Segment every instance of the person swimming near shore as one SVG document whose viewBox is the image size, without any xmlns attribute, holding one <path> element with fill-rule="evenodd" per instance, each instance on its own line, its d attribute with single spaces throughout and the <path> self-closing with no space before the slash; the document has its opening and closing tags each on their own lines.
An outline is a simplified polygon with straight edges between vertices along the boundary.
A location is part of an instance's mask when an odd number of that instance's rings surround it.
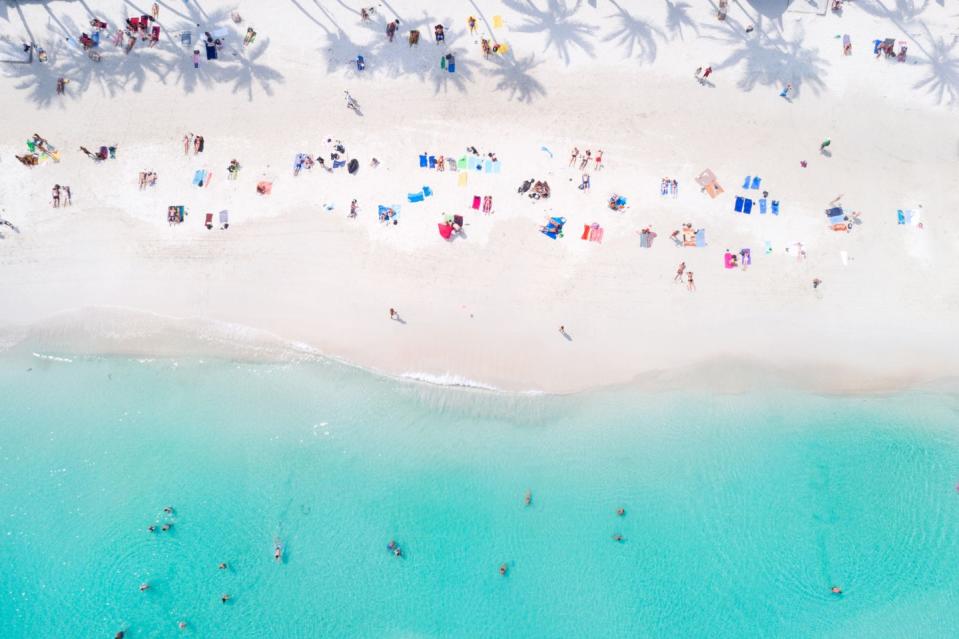
<svg viewBox="0 0 959 639">
<path fill-rule="evenodd" d="M 504 563 L 500 565 L 499 570 L 499 574 L 502 576 L 506 576 L 508 571 L 508 564 Z"/>
<path fill-rule="evenodd" d="M 174 514 L 174 510 L 172 506 L 166 506 L 168 507 L 164 507 L 163 512 L 170 515 Z"/>
<path fill-rule="evenodd" d="M 531 504 L 532 498 L 531 489 L 527 489 L 524 501 L 526 506 L 530 506 Z"/>
<path fill-rule="evenodd" d="M 612 535 L 612 538 L 615 542 L 622 543 L 624 542 L 624 538 L 621 534 L 617 533 Z"/>
<path fill-rule="evenodd" d="M 838 585 L 834 585 L 831 589 L 832 594 L 839 595 L 841 595 L 843 591 L 842 590 Z"/>
<path fill-rule="evenodd" d="M 154 525 L 150 525 L 149 527 L 148 525 L 147 531 L 151 533 L 155 532 L 156 528 L 156 526 Z"/>
<path fill-rule="evenodd" d="M 164 531 L 168 531 L 172 528 L 173 524 L 171 523 L 166 523 L 161 526 L 161 530 Z"/>
<path fill-rule="evenodd" d="M 616 514 L 621 517 L 625 515 L 625 509 L 621 507 L 617 509 Z"/>
<path fill-rule="evenodd" d="M 228 566 L 226 562 L 222 562 L 218 565 L 218 569 L 222 570 L 226 570 L 228 567 Z"/>
<path fill-rule="evenodd" d="M 222 595 L 221 596 L 221 603 L 226 604 L 231 598 L 232 597 L 228 594 L 224 594 Z"/>
<path fill-rule="evenodd" d="M 125 635 L 125 632 L 121 630 L 116 633 L 114 639 L 124 639 Z"/>
<path fill-rule="evenodd" d="M 402 550 L 399 545 L 395 540 L 390 540 L 387 546 L 388 550 L 392 552 L 394 556 L 398 557 L 402 557 Z"/>
<path fill-rule="evenodd" d="M 149 589 L 150 585 L 146 582 L 144 582 L 140 584 L 139 589 L 142 593 Z"/>
</svg>

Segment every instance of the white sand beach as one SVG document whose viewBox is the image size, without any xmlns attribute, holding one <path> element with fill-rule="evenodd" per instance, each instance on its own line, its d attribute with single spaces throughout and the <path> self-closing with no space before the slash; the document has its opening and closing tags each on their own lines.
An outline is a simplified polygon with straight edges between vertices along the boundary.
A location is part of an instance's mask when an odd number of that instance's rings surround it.
<svg viewBox="0 0 959 639">
<path fill-rule="evenodd" d="M 157 47 L 139 40 L 128 54 L 109 40 L 119 24 L 152 3 L 14 0 L 0 5 L 0 216 L 16 227 L 0 226 L 0 345 L 56 353 L 278 357 L 321 354 L 392 375 L 513 390 L 568 392 L 638 380 L 745 387 L 772 373 L 824 391 L 880 390 L 959 376 L 959 237 L 954 214 L 959 208 L 959 7 L 949 0 L 853 0 L 840 12 L 814 11 L 807 0 L 733 1 L 723 22 L 713 2 L 521 0 L 273 0 L 269 2 L 159 1 Z M 460 158 L 469 146 L 498 158 L 500 172 L 458 171 L 419 168 L 419 154 Z M 313 168 L 292 174 L 296 154 L 329 155 L 328 139 L 340 140 L 359 170 Z M 26 167 L 16 160 L 36 132 L 59 150 L 61 158 Z M 579 189 L 584 171 L 567 166 L 573 148 L 603 152 L 602 169 L 589 162 L 590 189 Z M 109 24 L 93 61 L 77 42 L 94 15 Z M 218 59 L 192 62 L 204 32 L 225 33 Z M 669 236 L 687 223 L 705 231 L 706 247 L 676 247 Z M 907 45 L 905 61 L 873 55 L 873 40 L 890 38 Z M 516 191 L 529 178 L 548 181 L 552 196 L 535 201 Z M 445 215 L 464 215 L 463 234 L 446 241 L 437 230 Z M 567 218 L 563 237 L 553 240 L 538 230 L 551 215 Z M 694 180 L 708 167 L 724 190 L 713 199 Z M 50 202 L 54 184 L 71 186 L 73 205 L 54 209 Z M 116 158 L 93 162 L 78 149 L 116 145 Z M 840 205 L 852 230 L 834 231 L 824 213 Z M 724 255 L 751 249 L 749 268 L 725 268 Z M 695 292 L 673 279 L 680 261 L 695 274 Z M 380 223 L 377 205 L 400 206 L 397 225 Z M 183 154 L 187 133 L 204 136 L 204 152 Z M 189 212 L 182 224 L 168 225 L 168 206 L 181 204 Z M 602 242 L 581 240 L 585 224 L 603 228 Z M 45 48 L 46 63 L 22 51 L 23 41 Z M 492 196 L 490 214 L 471 208 L 474 196 Z M 737 195 L 755 201 L 750 215 L 733 211 Z M 140 171 L 157 172 L 156 186 L 138 189 Z M 481 38 L 508 48 L 484 58 Z M 190 184 L 197 170 L 213 172 L 208 186 Z M 387 42 L 385 24 L 399 18 L 397 41 Z M 666 176 L 679 184 L 676 197 L 659 190 Z M 406 200 L 425 185 L 434 192 L 421 203 Z M 607 206 L 614 193 L 629 200 L 621 212 Z M 361 115 L 345 107 L 346 89 L 359 101 Z M 651 248 L 641 247 L 640 229 L 656 232 Z M 447 52 L 456 56 L 454 74 L 439 64 Z M 706 84 L 694 78 L 696 67 L 713 68 Z M 234 181 L 225 170 L 233 158 L 243 167 Z M 445 25 L 446 42 L 434 44 L 435 24 Z M 410 28 L 423 34 L 415 48 L 406 43 Z M 743 189 L 745 177 L 762 177 L 758 189 Z M 220 210 L 229 210 L 229 229 L 218 228 Z M 58 77 L 68 79 L 64 96 L 55 94 Z M 269 196 L 256 193 L 261 181 L 273 183 Z M 252 26 L 258 37 L 246 47 L 243 34 Z M 359 19 L 363 6 L 375 8 L 371 21 Z M 843 55 L 843 35 L 850 35 L 852 55 Z M 759 213 L 763 190 L 771 210 Z"/>
</svg>

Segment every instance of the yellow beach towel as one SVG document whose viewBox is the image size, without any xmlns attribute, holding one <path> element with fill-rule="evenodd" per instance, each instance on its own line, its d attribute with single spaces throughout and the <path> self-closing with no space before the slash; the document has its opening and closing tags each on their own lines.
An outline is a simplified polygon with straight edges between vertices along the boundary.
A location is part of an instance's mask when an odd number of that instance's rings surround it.
<svg viewBox="0 0 959 639">
<path fill-rule="evenodd" d="M 496 29 L 502 28 L 504 26 L 504 22 L 502 16 L 497 15 L 493 17 L 493 28 Z"/>
<path fill-rule="evenodd" d="M 463 172 L 458 174 L 458 186 L 463 187 L 467 186 L 468 176 L 468 172 Z"/>
<path fill-rule="evenodd" d="M 497 53 L 501 55 L 505 55 L 509 50 L 509 45 L 505 43 L 500 43 L 497 50 Z"/>
</svg>

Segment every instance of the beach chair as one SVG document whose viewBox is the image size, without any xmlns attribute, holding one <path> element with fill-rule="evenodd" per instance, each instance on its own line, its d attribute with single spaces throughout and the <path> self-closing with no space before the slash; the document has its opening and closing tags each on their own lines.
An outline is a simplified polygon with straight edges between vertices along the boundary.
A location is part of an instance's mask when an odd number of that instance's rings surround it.
<svg viewBox="0 0 959 639">
<path fill-rule="evenodd" d="M 422 154 L 420 155 L 419 156 L 419 166 L 422 168 L 427 168 L 428 164 L 428 162 L 427 155 L 423 154 Z"/>
<path fill-rule="evenodd" d="M 213 214 L 208 212 L 205 216 L 205 225 L 208 230 L 212 230 L 213 226 Z"/>
<path fill-rule="evenodd" d="M 432 189 L 428 186 L 423 185 L 422 189 L 422 193 L 423 193 L 425 197 L 429 197 L 433 195 L 433 193 Z"/>
<path fill-rule="evenodd" d="M 745 189 L 749 189 L 750 187 L 751 180 L 751 176 L 746 176 L 742 188 Z"/>
<path fill-rule="evenodd" d="M 749 215 L 747 214 L 751 214 L 753 204 L 753 200 L 746 198 L 743 205 L 743 213 Z"/>
<path fill-rule="evenodd" d="M 221 210 L 219 213 L 219 222 L 221 226 L 221 229 L 226 230 L 229 226 L 229 214 L 228 210 Z"/>
<path fill-rule="evenodd" d="M 695 247 L 706 247 L 705 229 L 700 229 L 695 232 Z"/>
<path fill-rule="evenodd" d="M 762 214 L 766 214 L 767 210 L 767 200 L 766 198 L 762 198 L 758 201 L 759 203 L 759 213 Z"/>
<path fill-rule="evenodd" d="M 771 203 L 771 213 L 774 215 L 778 215 L 780 209 L 779 205 L 779 201 L 775 200 L 774 199 Z"/>
<path fill-rule="evenodd" d="M 760 187 L 761 182 L 761 178 L 757 176 L 754 176 L 752 180 L 750 188 L 753 190 L 758 190 Z"/>
<path fill-rule="evenodd" d="M 430 169 L 435 169 L 436 167 L 437 161 L 435 156 L 429 156 L 428 161 L 428 165 Z"/>
<path fill-rule="evenodd" d="M 741 196 L 737 196 L 735 200 L 734 209 L 735 212 L 739 213 L 743 212 L 745 199 Z"/>
<path fill-rule="evenodd" d="M 424 194 L 421 192 L 417 192 L 415 193 L 409 193 L 407 197 L 409 202 L 413 203 L 422 202 L 424 201 Z"/>
</svg>

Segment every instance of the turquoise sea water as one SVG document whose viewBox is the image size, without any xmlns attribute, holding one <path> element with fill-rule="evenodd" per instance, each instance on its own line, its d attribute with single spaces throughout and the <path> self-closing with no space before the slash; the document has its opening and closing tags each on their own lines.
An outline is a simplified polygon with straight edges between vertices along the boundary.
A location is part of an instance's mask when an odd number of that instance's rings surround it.
<svg viewBox="0 0 959 639">
<path fill-rule="evenodd" d="M 101 359 L 54 362 L 31 358 L 0 361 L 0 637 L 37 637 L 146 637 L 947 637 L 959 629 L 959 399 L 955 395 L 912 392 L 894 396 L 843 398 L 790 393 L 726 396 L 617 390 L 570 397 L 520 397 L 399 383 L 333 364 L 266 365 Z M 282 564 L 272 560 L 276 537 L 286 546 Z M 149 533 L 147 525 L 173 521 L 172 531 Z M 395 559 L 385 547 L 394 538 L 406 555 Z"/>
</svg>

